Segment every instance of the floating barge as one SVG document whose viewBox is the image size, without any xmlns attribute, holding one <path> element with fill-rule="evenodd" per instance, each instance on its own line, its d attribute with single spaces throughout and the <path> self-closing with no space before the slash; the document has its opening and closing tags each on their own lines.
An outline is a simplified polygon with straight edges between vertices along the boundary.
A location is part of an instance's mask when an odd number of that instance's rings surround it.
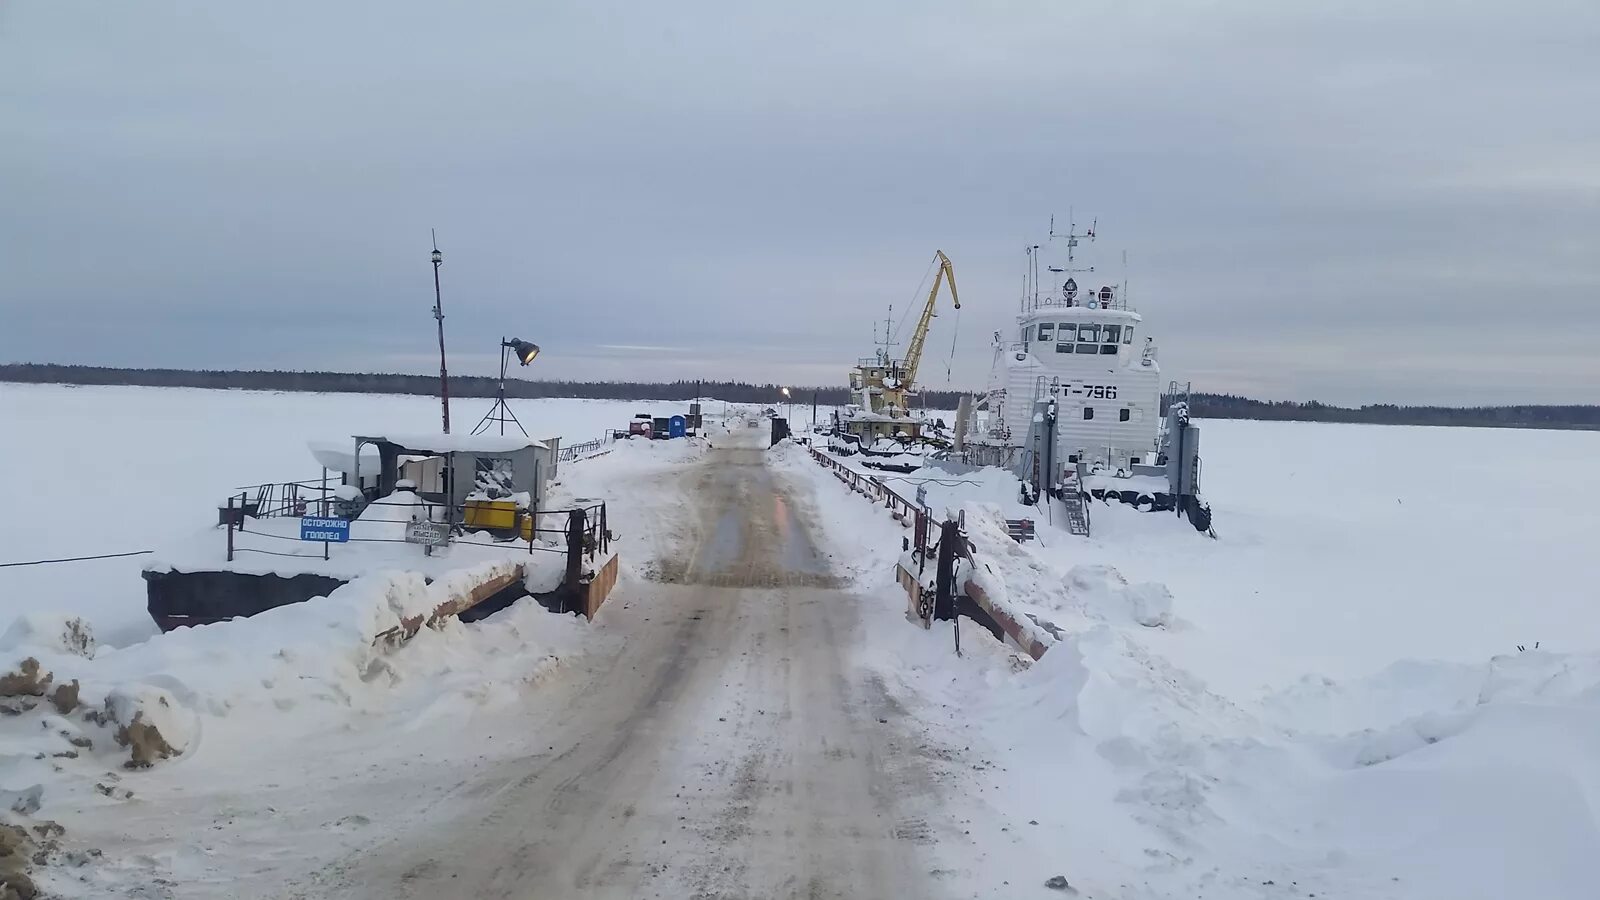
<svg viewBox="0 0 1600 900">
<path fill-rule="evenodd" d="M 415 572 L 429 583 L 447 579 L 451 589 L 434 617 L 480 618 L 530 595 L 551 611 L 593 616 L 615 583 L 617 569 L 603 502 L 582 500 L 568 507 L 550 508 L 547 494 L 559 467 L 559 441 L 523 437 L 393 434 L 354 437 L 349 447 L 314 443 L 311 451 L 324 468 L 321 480 L 244 487 L 219 506 L 216 525 L 156 554 L 144 568 L 149 613 L 162 630 L 225 621 L 323 597 L 344 584 L 375 573 Z"/>
</svg>

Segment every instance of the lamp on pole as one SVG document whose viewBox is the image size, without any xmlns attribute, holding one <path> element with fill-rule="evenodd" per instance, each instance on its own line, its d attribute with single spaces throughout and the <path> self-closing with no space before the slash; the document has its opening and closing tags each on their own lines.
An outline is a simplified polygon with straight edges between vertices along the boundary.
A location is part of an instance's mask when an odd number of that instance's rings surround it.
<svg viewBox="0 0 1600 900">
<path fill-rule="evenodd" d="M 450 431 L 450 413 L 448 387 L 448 377 L 446 363 L 441 292 L 439 270 L 442 263 L 442 254 L 437 247 L 436 232 L 431 231 L 433 238 L 433 249 L 431 255 L 435 283 L 436 303 L 433 312 L 437 325 L 440 356 L 440 395 L 442 411 L 442 431 L 447 435 Z"/>
<path fill-rule="evenodd" d="M 786 418 L 792 418 L 792 398 L 790 389 L 787 387 L 783 387 L 781 391 L 787 405 L 787 414 Z"/>
<path fill-rule="evenodd" d="M 522 367 L 528 366 L 536 357 L 541 349 L 538 345 L 515 338 L 509 339 L 502 338 L 501 345 L 500 370 L 496 403 L 472 431 L 473 436 L 486 431 L 491 421 L 497 421 L 499 425 L 499 434 L 505 435 L 504 426 L 506 420 L 513 422 L 526 438 L 527 433 L 506 402 L 506 386 L 508 356 L 514 356 Z"/>
</svg>

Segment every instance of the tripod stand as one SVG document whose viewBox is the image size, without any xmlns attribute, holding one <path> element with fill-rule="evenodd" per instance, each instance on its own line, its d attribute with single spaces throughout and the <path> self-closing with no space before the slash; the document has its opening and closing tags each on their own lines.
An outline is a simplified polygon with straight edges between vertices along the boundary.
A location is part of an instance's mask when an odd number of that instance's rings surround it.
<svg viewBox="0 0 1600 900">
<path fill-rule="evenodd" d="M 539 352 L 538 346 L 518 339 L 501 339 L 500 370 L 495 403 L 470 434 L 475 435 L 488 431 L 491 422 L 498 422 L 499 434 L 504 436 L 506 422 L 511 422 L 526 438 L 528 434 L 506 402 L 506 380 L 509 355 L 514 352 L 522 366 L 528 365 Z"/>
</svg>

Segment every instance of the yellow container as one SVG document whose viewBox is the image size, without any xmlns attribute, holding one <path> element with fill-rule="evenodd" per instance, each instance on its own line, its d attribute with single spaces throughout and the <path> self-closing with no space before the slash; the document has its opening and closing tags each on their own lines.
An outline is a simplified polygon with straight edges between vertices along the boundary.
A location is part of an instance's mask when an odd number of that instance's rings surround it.
<svg viewBox="0 0 1600 900">
<path fill-rule="evenodd" d="M 532 541 L 535 516 L 531 513 L 526 512 L 520 515 L 519 528 L 520 536 L 525 540 Z"/>
<path fill-rule="evenodd" d="M 517 526 L 517 504 L 511 500 L 467 500 L 465 506 L 465 526 L 470 529 L 499 530 L 514 530 Z"/>
</svg>

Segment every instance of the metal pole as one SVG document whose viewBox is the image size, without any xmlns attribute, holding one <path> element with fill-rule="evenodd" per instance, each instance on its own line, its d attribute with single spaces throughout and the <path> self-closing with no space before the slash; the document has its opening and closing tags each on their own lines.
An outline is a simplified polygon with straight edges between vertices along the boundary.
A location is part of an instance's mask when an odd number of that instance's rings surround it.
<svg viewBox="0 0 1600 900">
<path fill-rule="evenodd" d="M 948 520 L 941 523 L 936 568 L 936 593 L 934 618 L 940 620 L 953 619 L 956 614 L 956 598 L 955 571 L 956 545 L 961 538 L 957 521 Z"/>
<path fill-rule="evenodd" d="M 505 386 L 507 362 L 506 343 L 504 335 L 501 342 L 499 387 L 497 402 L 500 407 L 499 416 L 500 435 L 504 436 L 504 422 L 508 411 L 505 405 Z"/>
<path fill-rule="evenodd" d="M 234 497 L 230 494 L 228 498 L 227 519 L 227 561 L 233 561 L 234 555 L 234 539 L 233 535 L 234 519 Z"/>
<path fill-rule="evenodd" d="M 321 491 L 321 513 L 324 518 L 328 517 L 327 494 L 327 469 L 324 465 L 322 468 Z M 324 560 L 329 560 L 329 542 L 324 539 Z"/>
<path fill-rule="evenodd" d="M 436 303 L 434 310 L 437 326 L 441 364 L 440 387 L 443 433 L 450 434 L 450 416 L 448 384 L 443 326 L 442 299 L 440 288 L 439 270 L 442 263 L 442 254 L 438 251 L 435 233 L 432 257 L 436 292 Z"/>
</svg>

